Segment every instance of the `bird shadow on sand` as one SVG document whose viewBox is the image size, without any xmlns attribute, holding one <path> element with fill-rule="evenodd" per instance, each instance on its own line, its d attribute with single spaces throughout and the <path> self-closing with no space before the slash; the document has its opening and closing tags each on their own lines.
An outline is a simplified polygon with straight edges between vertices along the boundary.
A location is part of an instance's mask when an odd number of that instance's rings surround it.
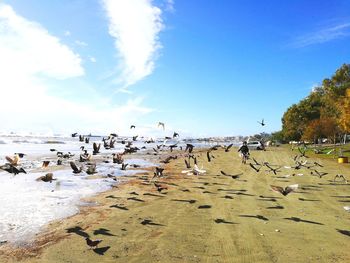
<svg viewBox="0 0 350 263">
<path fill-rule="evenodd" d="M 303 201 L 317 202 L 321 200 L 317 199 L 312 199 L 298 198 L 298 200 Z"/>
<path fill-rule="evenodd" d="M 284 207 L 279 205 L 275 206 L 268 207 L 265 209 L 284 209 Z"/>
<path fill-rule="evenodd" d="M 145 193 L 142 195 L 147 196 L 161 197 L 165 197 L 164 196 L 151 193 Z"/>
<path fill-rule="evenodd" d="M 103 228 L 98 228 L 100 229 L 94 230 L 93 234 L 96 235 L 100 235 L 113 236 L 117 236 L 111 233 L 108 232 L 111 230 Z"/>
<path fill-rule="evenodd" d="M 153 222 L 153 221 L 149 219 L 145 219 L 140 223 L 143 225 L 158 226 L 165 226 L 165 225 Z"/>
<path fill-rule="evenodd" d="M 203 191 L 203 193 L 210 194 L 217 194 L 209 191 L 208 191 Z"/>
<path fill-rule="evenodd" d="M 190 199 L 189 200 L 183 199 L 171 199 L 171 201 L 182 202 L 184 202 L 192 204 L 196 202 L 196 200 Z"/>
<path fill-rule="evenodd" d="M 102 247 L 93 249 L 94 252 L 99 255 L 103 256 L 110 248 L 110 246 L 105 246 L 107 247 Z"/>
<path fill-rule="evenodd" d="M 336 229 L 338 232 L 342 234 L 350 237 L 350 231 L 346 230 Z"/>
<path fill-rule="evenodd" d="M 117 197 L 113 195 L 109 195 L 104 198 L 119 199 L 121 198 L 119 197 Z"/>
<path fill-rule="evenodd" d="M 341 195 L 337 196 L 332 196 L 330 197 L 339 198 L 350 198 L 350 195 Z"/>
<path fill-rule="evenodd" d="M 197 209 L 208 209 L 212 207 L 211 205 L 202 205 L 197 207 L 199 208 Z"/>
<path fill-rule="evenodd" d="M 127 200 L 131 200 L 141 202 L 146 202 L 144 200 L 134 197 L 131 197 L 127 198 Z"/>
<path fill-rule="evenodd" d="M 256 199 L 259 201 L 266 201 L 277 202 L 277 199 L 273 198 L 265 198 L 263 199 Z"/>
<path fill-rule="evenodd" d="M 129 210 L 127 207 L 121 206 L 117 204 L 109 206 L 112 208 L 117 208 L 121 210 Z"/>
<path fill-rule="evenodd" d="M 234 199 L 235 198 L 229 195 L 226 195 L 220 198 L 230 199 Z"/>
<path fill-rule="evenodd" d="M 224 219 L 218 218 L 213 221 L 218 224 L 224 223 L 222 224 L 238 224 L 233 222 L 227 221 Z"/>
<path fill-rule="evenodd" d="M 296 217 L 292 217 L 288 218 L 284 218 L 284 219 L 289 220 L 296 222 L 300 222 L 312 224 L 321 225 L 325 225 L 322 223 L 316 222 L 314 221 L 306 220 Z"/>
<path fill-rule="evenodd" d="M 269 219 L 261 215 L 239 215 L 239 217 L 254 218 L 265 221 L 269 221 Z"/>
<path fill-rule="evenodd" d="M 67 233 L 74 233 L 85 238 L 89 237 L 89 234 L 85 232 L 84 232 L 82 228 L 78 226 L 74 226 L 76 227 L 68 228 L 66 229 Z"/>
</svg>

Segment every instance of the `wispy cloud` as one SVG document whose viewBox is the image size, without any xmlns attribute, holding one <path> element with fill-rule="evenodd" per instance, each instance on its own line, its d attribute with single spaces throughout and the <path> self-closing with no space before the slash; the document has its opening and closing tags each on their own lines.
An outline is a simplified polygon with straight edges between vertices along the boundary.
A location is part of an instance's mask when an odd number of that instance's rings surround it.
<svg viewBox="0 0 350 263">
<path fill-rule="evenodd" d="M 159 53 L 161 46 L 159 39 L 159 33 L 163 30 L 164 26 L 162 18 L 162 10 L 154 5 L 152 0 L 131 0 L 125 1 L 103 0 L 103 4 L 106 11 L 109 22 L 109 33 L 115 40 L 115 46 L 118 51 L 118 56 L 121 60 L 118 66 L 122 72 L 118 79 L 121 86 L 121 91 L 127 91 L 129 86 L 134 84 L 138 81 L 151 74 L 155 67 L 155 61 Z"/>
<path fill-rule="evenodd" d="M 288 45 L 288 47 L 295 48 L 300 48 L 312 45 L 325 43 L 334 40 L 346 37 L 350 35 L 350 23 L 343 23 L 335 25 L 333 24 L 318 30 L 317 31 L 302 35 L 298 37 Z"/>
</svg>

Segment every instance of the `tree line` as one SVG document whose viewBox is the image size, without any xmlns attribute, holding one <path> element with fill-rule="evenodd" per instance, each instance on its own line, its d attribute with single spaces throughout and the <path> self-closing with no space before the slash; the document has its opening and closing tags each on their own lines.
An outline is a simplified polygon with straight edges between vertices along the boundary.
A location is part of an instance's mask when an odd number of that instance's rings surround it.
<svg viewBox="0 0 350 263">
<path fill-rule="evenodd" d="M 273 139 L 286 142 L 291 140 L 298 141 L 303 140 L 313 142 L 323 138 L 327 138 L 329 142 L 334 143 L 341 140 L 342 137 L 350 131 L 350 64 L 344 64 L 329 78 L 325 78 L 320 85 L 314 88 L 309 95 L 298 103 L 291 106 L 287 109 L 282 118 L 282 130 L 274 133 L 273 132 Z"/>
</svg>

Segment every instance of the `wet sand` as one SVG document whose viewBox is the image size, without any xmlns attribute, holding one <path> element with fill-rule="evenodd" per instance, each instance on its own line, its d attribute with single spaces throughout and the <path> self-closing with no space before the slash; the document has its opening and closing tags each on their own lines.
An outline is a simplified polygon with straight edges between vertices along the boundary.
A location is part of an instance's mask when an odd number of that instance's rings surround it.
<svg viewBox="0 0 350 263">
<path fill-rule="evenodd" d="M 159 194 L 156 187 L 144 179 L 153 177 L 153 169 L 149 173 L 141 174 L 125 183 L 88 200 L 99 204 L 82 208 L 81 213 L 64 220 L 50 224 L 47 232 L 38 236 L 36 243 L 29 247 L 14 249 L 5 244 L 0 247 L 0 262 L 202 262 L 350 262 L 350 215 L 342 207 L 350 204 L 350 184 L 340 183 L 333 183 L 334 174 L 341 173 L 350 180 L 348 164 L 340 165 L 333 160 L 309 159 L 310 163 L 317 161 L 326 167 L 316 169 L 331 173 L 321 178 L 311 176 L 308 169 L 295 170 L 282 168 L 276 176 L 264 167 L 258 174 L 247 165 L 241 164 L 235 148 L 226 154 L 223 149 L 212 152 L 215 157 L 209 164 L 206 159 L 206 152 L 197 153 L 200 167 L 207 170 L 206 175 L 188 176 L 180 172 L 185 169 L 183 158 L 179 158 L 167 165 L 164 174 L 166 178 L 158 180 L 169 189 Z M 253 151 L 252 156 L 261 162 L 267 161 L 272 164 L 293 165 L 293 156 L 297 153 L 281 148 L 270 148 L 267 152 Z M 297 192 L 284 196 L 271 190 L 270 184 L 285 186 L 298 183 L 300 187 Z M 84 239 L 87 235 L 94 239 L 103 239 L 98 248 L 93 250 L 88 248 Z M 243 173 L 238 180 L 220 174 L 221 169 L 231 175 Z M 303 173 L 303 176 L 282 177 L 293 173 Z"/>
</svg>

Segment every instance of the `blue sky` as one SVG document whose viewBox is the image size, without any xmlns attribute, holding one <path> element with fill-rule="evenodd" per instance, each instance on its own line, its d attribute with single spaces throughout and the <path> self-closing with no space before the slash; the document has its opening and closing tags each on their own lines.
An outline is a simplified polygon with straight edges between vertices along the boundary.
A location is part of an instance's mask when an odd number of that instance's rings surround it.
<svg viewBox="0 0 350 263">
<path fill-rule="evenodd" d="M 244 135 L 281 130 L 281 117 L 287 108 L 309 94 L 312 88 L 334 72 L 342 63 L 349 63 L 350 1 L 241 1 L 119 0 L 90 1 L 78 0 L 36 0 L 18 1 L 0 1 L 0 54 L 6 57 L 0 63 L 0 68 L 6 77 L 0 81 L 0 91 L 8 100 L 0 106 L 2 123 L 6 123 L 5 131 L 32 131 L 66 133 L 73 131 L 85 133 L 115 133 L 126 134 L 130 125 L 135 124 L 138 129 L 132 133 L 160 136 L 175 130 L 186 136 Z M 166 132 L 157 128 L 158 121 L 166 122 Z M 256 122 L 264 118 L 267 125 L 263 128 Z M 13 100 L 22 106 L 13 108 Z"/>
</svg>

